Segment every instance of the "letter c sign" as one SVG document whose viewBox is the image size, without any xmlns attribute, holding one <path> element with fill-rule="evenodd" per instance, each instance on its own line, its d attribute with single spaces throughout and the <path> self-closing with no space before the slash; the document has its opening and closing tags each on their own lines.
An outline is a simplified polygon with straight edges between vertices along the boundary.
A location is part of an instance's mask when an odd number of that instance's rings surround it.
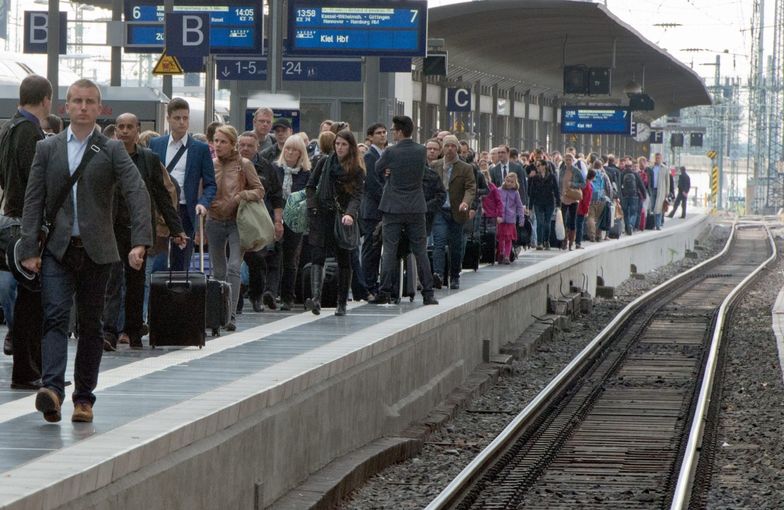
<svg viewBox="0 0 784 510">
<path fill-rule="evenodd" d="M 471 112 L 471 90 L 467 88 L 449 88 L 447 91 L 447 111 L 452 112 Z"/>
</svg>

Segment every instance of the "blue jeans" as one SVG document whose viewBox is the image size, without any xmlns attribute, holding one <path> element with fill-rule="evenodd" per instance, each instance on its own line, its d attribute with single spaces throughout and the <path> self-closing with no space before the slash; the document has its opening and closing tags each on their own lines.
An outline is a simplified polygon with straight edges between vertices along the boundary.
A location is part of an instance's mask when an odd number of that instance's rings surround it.
<svg viewBox="0 0 784 510">
<path fill-rule="evenodd" d="M 75 293 L 79 322 L 79 334 L 75 364 L 73 401 L 95 403 L 93 392 L 96 386 L 103 349 L 101 322 L 106 286 L 111 268 L 111 264 L 96 264 L 87 255 L 84 249 L 70 246 L 60 263 L 47 249 L 43 254 L 42 267 L 42 299 L 44 315 L 42 350 L 43 385 L 53 390 L 64 399 L 64 380 L 67 361 L 69 321 Z"/>
<path fill-rule="evenodd" d="M 660 229 L 663 223 L 662 213 L 656 214 L 653 212 L 657 198 L 658 193 L 658 189 L 654 188 L 651 192 L 651 212 L 654 216 L 655 224 L 655 228 Z"/>
<path fill-rule="evenodd" d="M 638 229 L 640 218 L 639 219 L 640 205 L 640 201 L 638 196 L 631 197 L 623 197 L 621 201 L 623 210 L 626 233 L 629 234 Z"/>
<path fill-rule="evenodd" d="M 0 271 L 0 307 L 2 307 L 8 327 L 9 331 L 13 329 L 14 304 L 16 299 L 17 282 L 12 273 L 8 271 Z"/>
<path fill-rule="evenodd" d="M 536 228 L 537 244 L 542 245 L 547 242 L 549 243 L 550 235 L 551 218 L 552 218 L 554 210 L 554 204 L 549 206 L 534 206 L 534 210 L 536 222 Z"/>
<path fill-rule="evenodd" d="M 441 275 L 445 274 L 445 250 L 447 245 L 449 246 L 450 262 L 449 274 L 451 280 L 459 279 L 465 247 L 465 238 L 463 230 L 463 225 L 454 221 L 450 210 L 443 209 L 435 214 L 432 232 L 434 249 L 433 252 L 433 273 L 437 273 Z"/>
<path fill-rule="evenodd" d="M 587 216 L 580 215 L 578 214 L 576 218 L 576 245 L 579 246 L 581 245 L 584 238 L 584 228 Z"/>
</svg>

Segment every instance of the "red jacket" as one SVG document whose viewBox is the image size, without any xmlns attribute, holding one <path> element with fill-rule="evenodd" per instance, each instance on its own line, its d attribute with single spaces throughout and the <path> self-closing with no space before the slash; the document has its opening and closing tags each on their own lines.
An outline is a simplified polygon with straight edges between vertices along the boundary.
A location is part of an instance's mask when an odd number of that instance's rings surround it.
<svg viewBox="0 0 784 510">
<path fill-rule="evenodd" d="M 577 214 L 580 216 L 587 216 L 589 211 L 593 190 L 591 182 L 588 182 L 585 187 L 582 188 L 582 199 L 578 202 Z"/>
</svg>

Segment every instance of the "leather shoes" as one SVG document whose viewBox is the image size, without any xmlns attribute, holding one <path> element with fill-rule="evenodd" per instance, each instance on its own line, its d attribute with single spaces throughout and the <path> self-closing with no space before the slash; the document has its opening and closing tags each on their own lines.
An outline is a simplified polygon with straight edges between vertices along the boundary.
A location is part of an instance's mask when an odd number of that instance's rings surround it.
<svg viewBox="0 0 784 510">
<path fill-rule="evenodd" d="M 282 311 L 291 311 L 293 308 L 293 303 L 289 301 L 284 300 L 281 304 L 280 309 Z"/>
<path fill-rule="evenodd" d="M 13 346 L 12 339 L 10 331 L 6 334 L 4 341 L 3 350 L 3 351 L 5 355 L 12 356 L 13 354 Z"/>
<path fill-rule="evenodd" d="M 84 401 L 74 402 L 74 409 L 71 422 L 91 423 L 93 420 L 93 414 L 92 405 L 88 402 Z"/>
<path fill-rule="evenodd" d="M 37 391 L 35 405 L 36 409 L 42 413 L 44 418 L 47 422 L 54 423 L 61 421 L 61 401 L 58 395 L 53 390 L 43 387 Z"/>
<path fill-rule="evenodd" d="M 426 305 L 438 305 L 439 303 L 436 298 L 432 295 L 427 295 L 423 296 L 423 304 Z"/>
<path fill-rule="evenodd" d="M 103 350 L 106 352 L 111 352 L 116 351 L 117 343 L 117 337 L 114 333 L 108 332 L 103 332 Z"/>
<path fill-rule="evenodd" d="M 141 337 L 135 335 L 129 338 L 129 340 L 130 348 L 134 350 L 142 350 L 143 348 L 143 343 Z"/>
<path fill-rule="evenodd" d="M 274 295 L 268 291 L 263 293 L 262 298 L 263 303 L 268 309 L 272 310 L 276 310 L 277 306 Z"/>
<path fill-rule="evenodd" d="M 450 283 L 450 289 L 451 289 L 455 290 L 460 288 L 459 281 L 459 279 L 457 278 L 453 278 Z M 504 263 L 509 263 L 507 262 L 506 262 Z"/>
<path fill-rule="evenodd" d="M 433 288 L 436 289 L 441 289 L 443 285 L 443 280 L 440 274 L 438 273 L 433 273 Z"/>
<path fill-rule="evenodd" d="M 251 301 L 253 311 L 259 313 L 263 311 L 263 307 L 262 302 L 260 298 L 253 298 Z"/>
<path fill-rule="evenodd" d="M 39 379 L 33 381 L 23 382 L 12 381 L 10 385 L 11 389 L 20 390 L 38 390 L 43 387 L 42 383 L 43 382 Z"/>
</svg>

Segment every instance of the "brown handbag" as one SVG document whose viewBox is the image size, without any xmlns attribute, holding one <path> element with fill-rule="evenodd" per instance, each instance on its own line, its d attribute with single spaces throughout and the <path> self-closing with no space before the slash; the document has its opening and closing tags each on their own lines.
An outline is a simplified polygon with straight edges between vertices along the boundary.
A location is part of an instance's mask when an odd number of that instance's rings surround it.
<svg viewBox="0 0 784 510">
<path fill-rule="evenodd" d="M 565 191 L 565 197 L 570 200 L 579 201 L 583 198 L 583 193 L 581 189 L 577 188 L 570 188 Z"/>
</svg>

